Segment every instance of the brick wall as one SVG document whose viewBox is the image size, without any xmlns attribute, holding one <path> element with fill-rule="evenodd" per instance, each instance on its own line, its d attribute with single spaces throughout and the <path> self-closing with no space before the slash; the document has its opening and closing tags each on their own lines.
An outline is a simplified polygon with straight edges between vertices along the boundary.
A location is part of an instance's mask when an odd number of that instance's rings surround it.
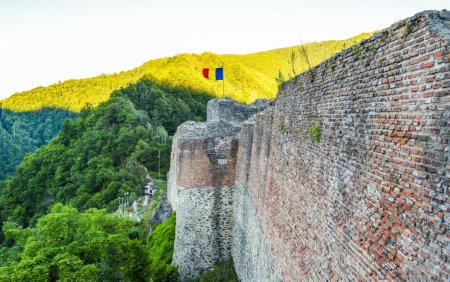
<svg viewBox="0 0 450 282">
<path fill-rule="evenodd" d="M 257 190 L 253 190 L 252 187 L 259 187 L 259 192 L 267 191 L 264 184 L 265 180 L 267 159 L 259 159 L 262 144 L 254 142 L 255 127 L 254 125 L 256 120 L 254 118 L 244 124 L 241 131 L 239 149 L 237 160 L 238 165 L 236 173 L 236 181 L 234 189 L 233 202 L 233 234 L 232 254 L 236 271 L 241 281 L 281 281 L 281 276 L 279 270 L 275 265 L 271 250 L 269 249 L 271 238 L 266 236 L 264 229 L 264 222 L 265 218 L 261 203 L 265 200 L 261 193 L 257 194 Z M 261 128 L 255 131 L 261 136 Z M 258 164 L 262 166 L 262 170 L 257 168 Z M 265 144 L 270 144 L 270 140 L 266 140 Z M 255 175 L 264 176 L 258 178 L 254 177 Z M 251 191 L 254 197 L 249 196 Z M 262 121 L 258 119 L 260 126 Z M 272 131 L 268 127 L 267 132 Z M 257 141 L 263 141 L 260 137 Z M 258 148 L 259 152 L 254 151 Z"/>
<path fill-rule="evenodd" d="M 260 112 L 241 128 L 234 173 L 228 170 L 228 176 L 235 175 L 234 187 L 230 187 L 229 177 L 224 187 L 233 193 L 220 196 L 226 203 L 226 219 L 216 226 L 229 228 L 226 232 L 238 275 L 243 281 L 368 281 L 372 280 L 425 281 L 450 281 L 450 189 L 450 12 L 426 11 L 399 22 L 363 42 L 340 53 L 318 66 L 285 83 L 278 96 L 265 111 Z M 221 185 L 207 169 L 196 163 L 198 157 L 206 161 L 204 141 L 209 134 L 192 134 L 181 128 L 175 137 L 168 193 L 177 207 L 177 238 L 203 236 L 202 229 L 196 229 L 209 216 L 212 199 L 209 192 L 198 192 L 199 201 L 194 201 L 192 192 L 200 186 Z M 314 120 L 321 130 L 320 142 L 313 142 L 307 132 Z M 215 241 L 194 241 L 188 248 L 195 250 L 200 243 L 209 248 Z M 190 267 L 201 261 L 201 255 L 192 259 L 178 260 Z M 188 221 L 187 212 L 194 214 L 195 221 Z M 182 140 L 197 136 L 197 141 Z M 233 227 L 228 226 L 231 215 Z M 184 211 L 182 218 L 178 210 Z"/>
<path fill-rule="evenodd" d="M 257 213 L 276 268 L 284 281 L 367 280 L 427 280 L 448 281 L 450 270 L 449 260 L 450 250 L 450 157 L 450 93 L 449 12 L 438 12 L 424 12 L 396 24 L 354 47 L 347 49 L 315 68 L 287 82 L 281 90 L 271 110 L 256 116 L 249 164 L 243 159 L 238 159 L 237 184 L 246 187 Z M 312 142 L 307 132 L 313 120 L 319 124 L 321 131 L 320 143 Z M 244 149 L 248 154 L 248 145 L 240 144 Z"/>
</svg>

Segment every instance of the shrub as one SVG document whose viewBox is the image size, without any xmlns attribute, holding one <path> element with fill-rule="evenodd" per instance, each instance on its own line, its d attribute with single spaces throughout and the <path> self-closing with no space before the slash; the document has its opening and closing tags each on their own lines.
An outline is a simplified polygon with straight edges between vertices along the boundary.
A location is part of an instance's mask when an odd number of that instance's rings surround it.
<svg viewBox="0 0 450 282">
<path fill-rule="evenodd" d="M 313 120 L 308 129 L 309 139 L 310 137 L 311 142 L 319 142 L 320 140 L 321 134 L 321 130 L 318 124 Z"/>
</svg>

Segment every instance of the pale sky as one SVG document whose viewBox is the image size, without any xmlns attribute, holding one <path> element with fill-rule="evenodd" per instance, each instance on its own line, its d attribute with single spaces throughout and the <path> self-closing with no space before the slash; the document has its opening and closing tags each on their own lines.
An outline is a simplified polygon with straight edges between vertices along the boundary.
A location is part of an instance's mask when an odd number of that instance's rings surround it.
<svg viewBox="0 0 450 282">
<path fill-rule="evenodd" d="M 0 0 L 0 100 L 14 93 L 72 78 L 82 78 L 131 69 L 140 65 L 148 60 L 175 55 L 179 53 L 199 53 L 209 51 L 221 54 L 235 53 L 240 54 L 298 45 L 300 41 L 306 42 L 348 38 L 361 33 L 385 28 L 397 21 L 423 10 L 450 8 L 449 0 L 376 0 L 372 1 L 354 0 L 235 0 L 84 0 Z"/>
</svg>

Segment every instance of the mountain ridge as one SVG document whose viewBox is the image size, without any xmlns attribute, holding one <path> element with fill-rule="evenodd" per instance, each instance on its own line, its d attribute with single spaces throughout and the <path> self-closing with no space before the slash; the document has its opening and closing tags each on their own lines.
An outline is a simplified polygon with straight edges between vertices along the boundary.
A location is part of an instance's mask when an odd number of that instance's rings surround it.
<svg viewBox="0 0 450 282">
<path fill-rule="evenodd" d="M 79 112 L 87 104 L 94 106 L 108 99 L 113 91 L 127 86 L 143 78 L 149 79 L 158 83 L 205 92 L 219 98 L 222 94 L 222 83 L 204 79 L 201 74 L 201 68 L 206 67 L 217 67 L 225 63 L 225 95 L 241 102 L 251 102 L 259 98 L 272 98 L 276 96 L 277 86 L 275 80 L 279 69 L 285 74 L 289 73 L 290 66 L 288 62 L 291 50 L 295 50 L 298 46 L 287 47 L 247 54 L 226 54 L 220 55 L 209 52 L 198 54 L 183 53 L 175 56 L 150 60 L 133 69 L 111 74 L 105 74 L 83 79 L 70 79 L 46 86 L 41 86 L 25 91 L 15 93 L 11 96 L 0 101 L 3 108 L 18 112 L 38 110 L 45 107 L 50 107 L 64 109 L 74 112 Z M 305 47 L 310 51 L 312 64 L 315 65 L 330 57 L 340 51 L 369 37 L 372 33 L 363 33 L 345 40 L 330 40 L 319 42 L 305 43 Z M 298 61 L 298 74 L 306 69 L 306 65 L 301 65 Z"/>
</svg>

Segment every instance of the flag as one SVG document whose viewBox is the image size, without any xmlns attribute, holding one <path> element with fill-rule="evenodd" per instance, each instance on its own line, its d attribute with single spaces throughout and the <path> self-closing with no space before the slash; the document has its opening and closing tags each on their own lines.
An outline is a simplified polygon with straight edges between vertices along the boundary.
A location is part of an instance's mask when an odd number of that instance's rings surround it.
<svg viewBox="0 0 450 282">
<path fill-rule="evenodd" d="M 218 80 L 224 80 L 223 69 L 224 68 L 216 68 L 214 69 L 204 68 L 202 72 L 203 76 L 207 79 Z"/>
</svg>

